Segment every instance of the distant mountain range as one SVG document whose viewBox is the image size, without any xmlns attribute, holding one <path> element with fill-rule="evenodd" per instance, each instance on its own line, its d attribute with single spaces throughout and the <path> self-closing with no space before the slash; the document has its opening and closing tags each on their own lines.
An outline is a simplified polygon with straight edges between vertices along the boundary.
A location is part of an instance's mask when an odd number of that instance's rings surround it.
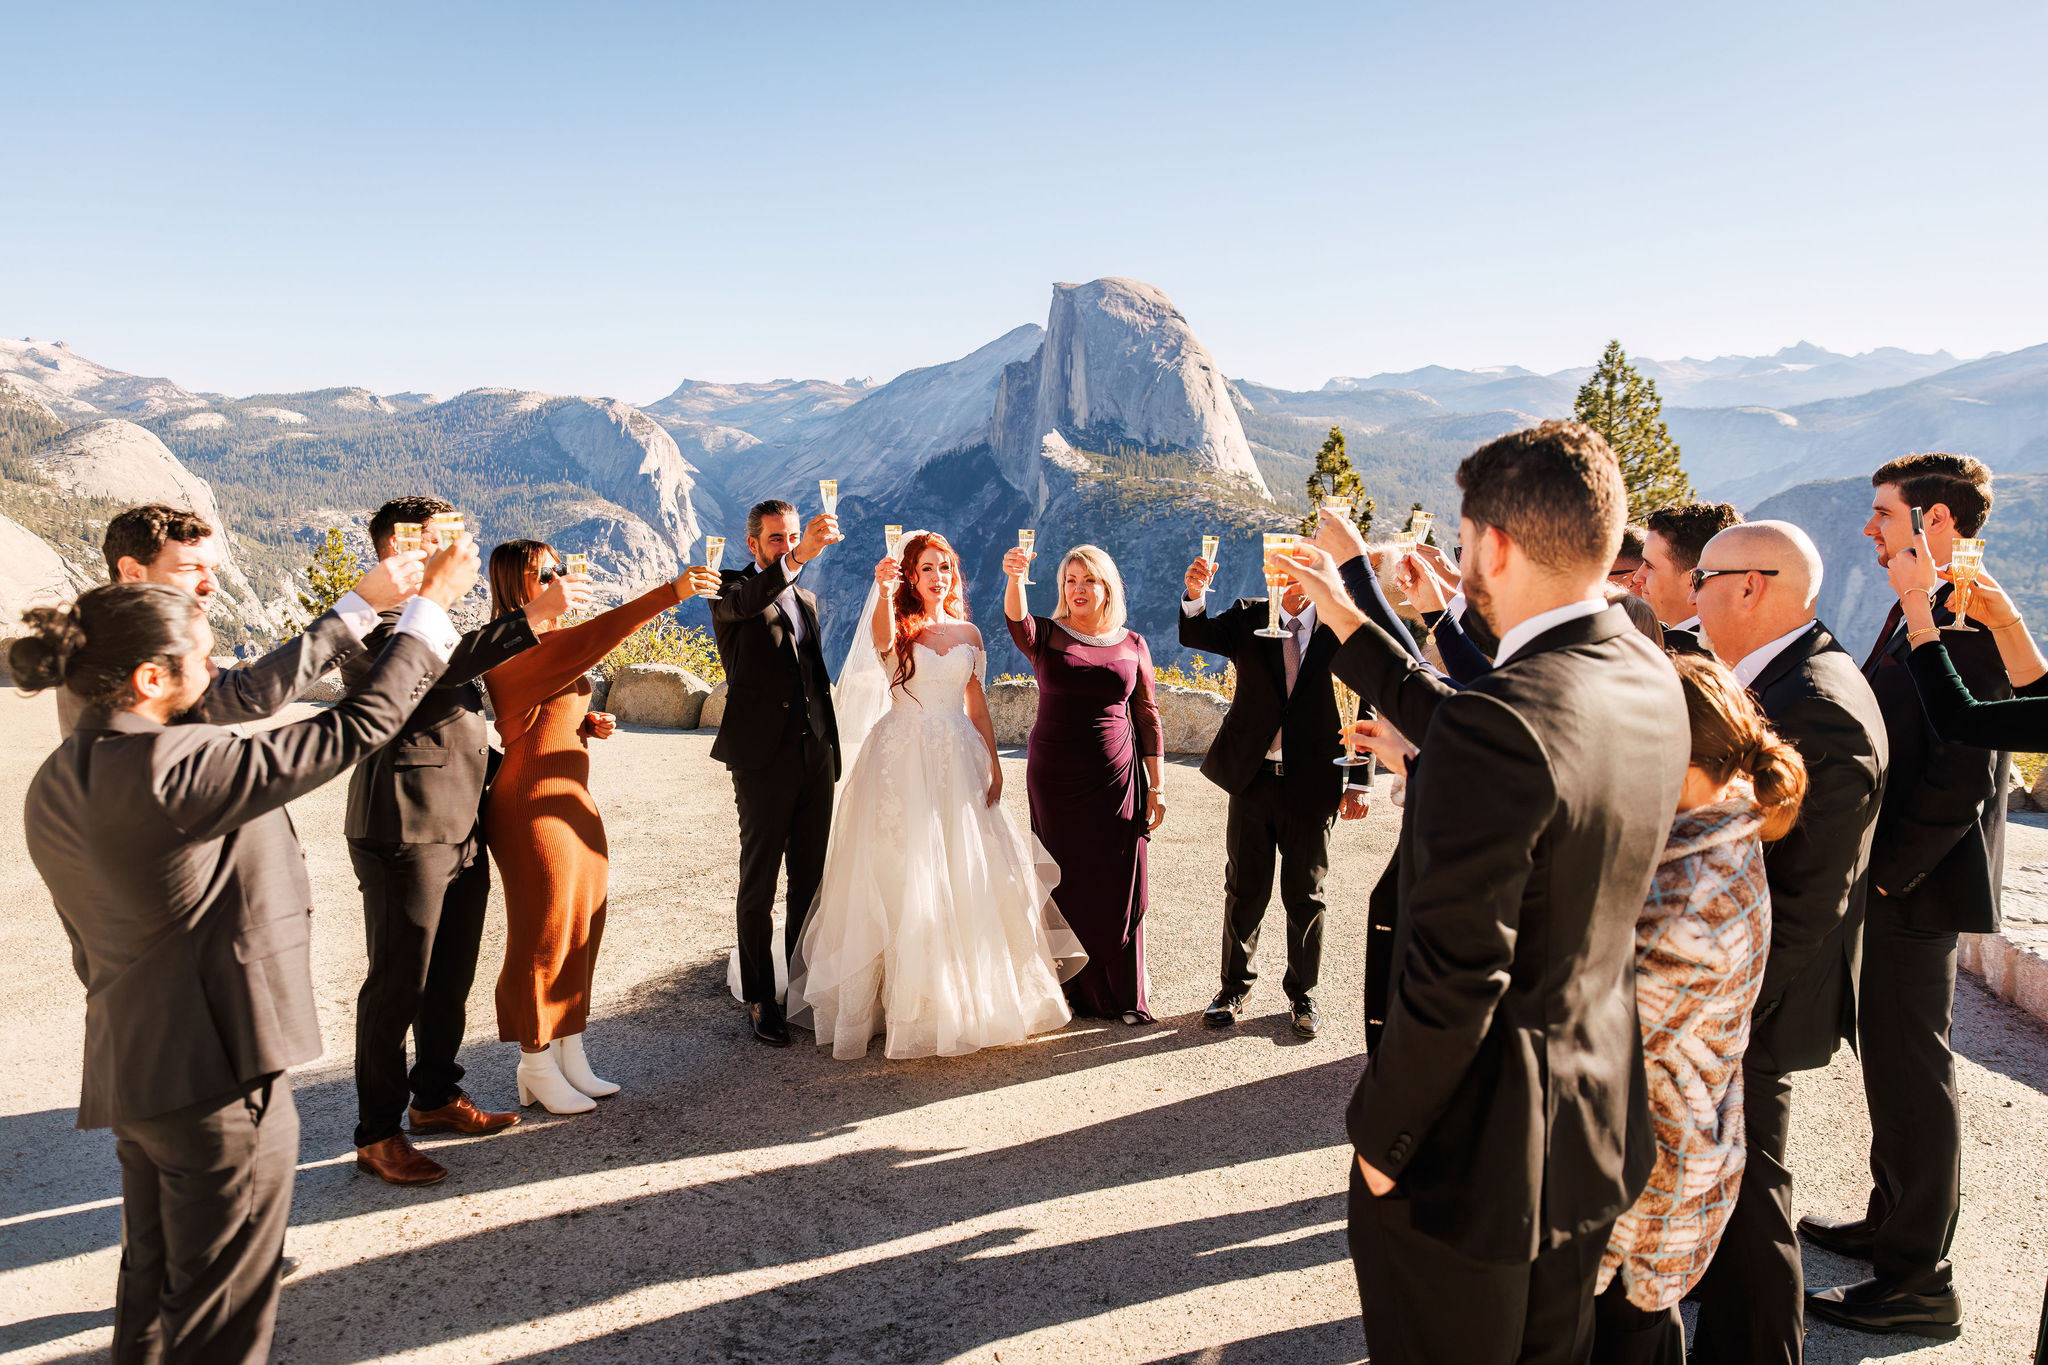
<svg viewBox="0 0 2048 1365">
<path fill-rule="evenodd" d="M 1454 510 L 1453 468 L 1479 441 L 1568 411 L 1588 368 L 1543 375 L 1514 366 L 1339 377 L 1306 392 L 1229 379 L 1164 292 L 1134 280 L 1055 285 L 1045 325 L 1021 324 L 967 355 L 880 383 L 790 379 L 740 384 L 687 380 L 653 403 L 482 388 L 451 398 L 347 388 L 230 398 L 113 370 L 52 343 L 0 341 L 0 396 L 37 414 L 50 432 L 0 471 L 0 510 L 52 550 L 73 583 L 96 579 L 97 509 L 156 495 L 163 476 L 189 479 L 191 500 L 215 499 L 234 535 L 230 611 L 252 641 L 289 627 L 299 574 L 331 524 L 363 552 L 368 511 L 399 490 L 435 490 L 463 507 L 486 542 L 527 535 L 591 554 L 612 601 L 674 571 L 707 532 L 725 534 L 739 557 L 746 506 L 767 495 L 816 510 L 815 479 L 838 478 L 851 545 L 822 562 L 815 583 L 828 598 L 827 635 L 842 648 L 881 545 L 882 521 L 942 528 L 970 558 L 970 584 L 992 624 L 1002 551 L 1026 525 L 1050 548 L 1093 539 L 1116 554 L 1132 589 L 1134 619 L 1163 659 L 1177 656 L 1172 605 L 1182 570 L 1205 530 L 1227 535 L 1225 589 L 1257 592 L 1255 534 L 1298 517 L 1314 452 L 1335 425 L 1390 526 L 1414 503 Z M 2048 466 L 2048 346 L 1970 362 L 1886 348 L 1851 357 L 1804 342 L 1769 356 L 1634 362 L 1657 381 L 1689 472 L 1703 492 L 1751 507 L 1806 479 L 1860 473 L 1901 452 L 1938 448 L 1969 450 L 2005 474 Z M 6 575 L 54 581 L 43 558 L 15 556 L 18 572 L 0 568 L 0 608 L 32 589 Z M 53 498 L 91 487 L 68 527 Z"/>
</svg>

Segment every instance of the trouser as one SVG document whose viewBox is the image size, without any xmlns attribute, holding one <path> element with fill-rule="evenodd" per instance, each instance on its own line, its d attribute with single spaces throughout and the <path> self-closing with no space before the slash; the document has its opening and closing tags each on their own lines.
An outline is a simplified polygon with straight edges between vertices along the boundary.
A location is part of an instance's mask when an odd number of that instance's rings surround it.
<svg viewBox="0 0 2048 1365">
<path fill-rule="evenodd" d="M 230 1365 L 268 1359 L 279 1293 L 279 1274 L 298 1151 L 299 1123 L 287 1077 L 280 1073 L 242 1091 L 146 1119 L 113 1125 L 123 1189 L 122 1243 L 112 1359 L 117 1365 Z"/>
<path fill-rule="evenodd" d="M 1289 804 L 1283 781 L 1265 763 L 1246 790 L 1232 795 L 1228 805 L 1221 982 L 1226 991 L 1245 992 L 1258 977 L 1251 965 L 1272 891 L 1277 857 L 1281 897 L 1287 920 L 1287 965 L 1282 987 L 1289 1000 L 1301 999 L 1315 989 L 1319 976 L 1325 906 L 1321 893 L 1329 862 L 1329 837 L 1335 813 L 1319 817 Z"/>
<path fill-rule="evenodd" d="M 475 973 L 490 889 L 489 861 L 479 838 L 466 844 L 414 844 L 352 839 L 348 845 L 364 903 L 368 971 L 357 1000 L 355 1073 L 359 1112 L 353 1143 L 362 1148 L 400 1133 L 408 1104 L 426 1111 L 455 1101 L 465 1069 L 456 1060 L 466 1029 L 466 1005 Z M 408 1074 L 405 1049 L 410 1031 L 416 1059 Z"/>
<path fill-rule="evenodd" d="M 1374 1365 L 1581 1365 L 1591 1357 L 1594 1323 L 1594 1286 L 1612 1224 L 1588 1232 L 1528 1263 L 1472 1260 L 1413 1227 L 1407 1199 L 1397 1192 L 1381 1198 L 1370 1194 L 1353 1160 L 1350 1181 L 1348 1240 L 1360 1291 L 1367 1347 Z"/>
<path fill-rule="evenodd" d="M 1746 1161 L 1736 1202 L 1709 1267 L 1696 1287 L 1699 1308 L 1691 1354 L 1697 1365 L 1797 1365 L 1802 1360 L 1804 1291 L 1801 1252 L 1792 1212 L 1793 1177 L 1785 1163 L 1792 1090 L 1791 1076 L 1747 1069 L 1743 1072 Z"/>
<path fill-rule="evenodd" d="M 749 1004 L 776 1000 L 772 939 L 772 909 L 778 875 L 786 864 L 788 880 L 784 942 L 786 958 L 793 959 L 800 932 L 820 885 L 829 839 L 835 782 L 832 749 L 805 731 L 793 731 L 783 740 L 773 761 L 764 767 L 731 770 L 738 810 L 740 849 L 737 925 L 742 993 Z"/>
<path fill-rule="evenodd" d="M 1867 1216 L 1875 1227 L 1873 1269 L 1880 1281 L 1913 1291 L 1944 1289 L 1951 1283 L 1947 1257 L 1959 1216 L 1961 1129 L 1956 1074 L 1950 1041 L 1956 974 L 1957 934 L 1913 928 L 1903 923 L 1886 898 L 1872 894 L 1867 910 L 1861 971 L 1859 1049 L 1872 1133 L 1870 1161 L 1873 1181 Z"/>
<path fill-rule="evenodd" d="M 1594 1344 L 1591 1359 L 1594 1365 L 1686 1365 L 1687 1356 L 1683 1323 L 1676 1305 L 1656 1311 L 1639 1309 L 1627 1300 L 1623 1278 L 1618 1273 L 1594 1303 Z"/>
</svg>

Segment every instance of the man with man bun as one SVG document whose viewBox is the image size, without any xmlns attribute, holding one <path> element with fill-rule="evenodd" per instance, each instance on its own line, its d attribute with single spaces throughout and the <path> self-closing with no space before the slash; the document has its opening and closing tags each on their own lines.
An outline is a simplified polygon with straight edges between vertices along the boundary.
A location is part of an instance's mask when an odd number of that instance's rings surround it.
<svg viewBox="0 0 2048 1365">
<path fill-rule="evenodd" d="M 1856 663 L 1815 615 L 1823 571 L 1819 553 L 1805 531 L 1785 521 L 1731 525 L 1705 544 L 1691 578 L 1694 608 L 1716 653 L 1751 691 L 1773 729 L 1800 752 L 1810 782 L 1797 826 L 1764 850 L 1771 905 L 1771 939 L 1763 982 L 1753 1012 L 1743 1074 L 1747 1158 L 1736 1205 L 1711 1264 L 1694 1291 L 1700 1305 L 1691 1360 L 1735 1365 L 1801 1361 L 1803 1342 L 1803 1269 L 1792 1217 L 1792 1175 L 1785 1163 L 1793 1072 L 1826 1067 L 1840 1041 L 1854 1036 L 1857 974 L 1871 851 L 1889 753 L 1883 715 Z"/>
</svg>

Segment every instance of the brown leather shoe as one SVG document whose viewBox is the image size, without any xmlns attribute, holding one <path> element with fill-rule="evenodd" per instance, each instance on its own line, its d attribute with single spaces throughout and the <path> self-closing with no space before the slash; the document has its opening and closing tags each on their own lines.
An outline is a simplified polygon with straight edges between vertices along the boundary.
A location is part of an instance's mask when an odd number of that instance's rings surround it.
<svg viewBox="0 0 2048 1365">
<path fill-rule="evenodd" d="M 453 1102 L 432 1110 L 424 1111 L 414 1108 L 409 1109 L 410 1132 L 414 1134 L 453 1132 L 468 1135 L 483 1135 L 498 1132 L 519 1122 L 521 1116 L 516 1112 L 488 1112 L 480 1110 L 466 1094 L 460 1091 Z"/>
<path fill-rule="evenodd" d="M 394 1185 L 411 1186 L 437 1183 L 448 1175 L 445 1168 L 413 1147 L 406 1135 L 399 1134 L 369 1146 L 357 1148 L 357 1169 L 377 1176 Z"/>
</svg>

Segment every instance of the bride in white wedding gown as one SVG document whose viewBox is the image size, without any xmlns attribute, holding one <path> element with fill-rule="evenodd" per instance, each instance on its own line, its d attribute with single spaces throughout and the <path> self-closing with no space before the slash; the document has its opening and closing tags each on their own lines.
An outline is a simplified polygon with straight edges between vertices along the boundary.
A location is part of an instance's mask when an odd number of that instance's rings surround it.
<svg viewBox="0 0 2048 1365">
<path fill-rule="evenodd" d="M 860 1058 L 880 1032 L 889 1058 L 960 1055 L 1060 1028 L 1072 1018 L 1060 983 L 1083 966 L 1087 955 L 1050 900 L 1059 872 L 1035 837 L 1019 828 L 1001 806 L 1002 775 L 983 692 L 987 662 L 979 631 L 966 621 L 957 555 L 937 533 L 916 532 L 903 542 L 903 561 L 884 559 L 839 684 L 838 717 L 845 765 L 821 888 L 789 968 L 788 1015 L 842 1059 Z"/>
</svg>

